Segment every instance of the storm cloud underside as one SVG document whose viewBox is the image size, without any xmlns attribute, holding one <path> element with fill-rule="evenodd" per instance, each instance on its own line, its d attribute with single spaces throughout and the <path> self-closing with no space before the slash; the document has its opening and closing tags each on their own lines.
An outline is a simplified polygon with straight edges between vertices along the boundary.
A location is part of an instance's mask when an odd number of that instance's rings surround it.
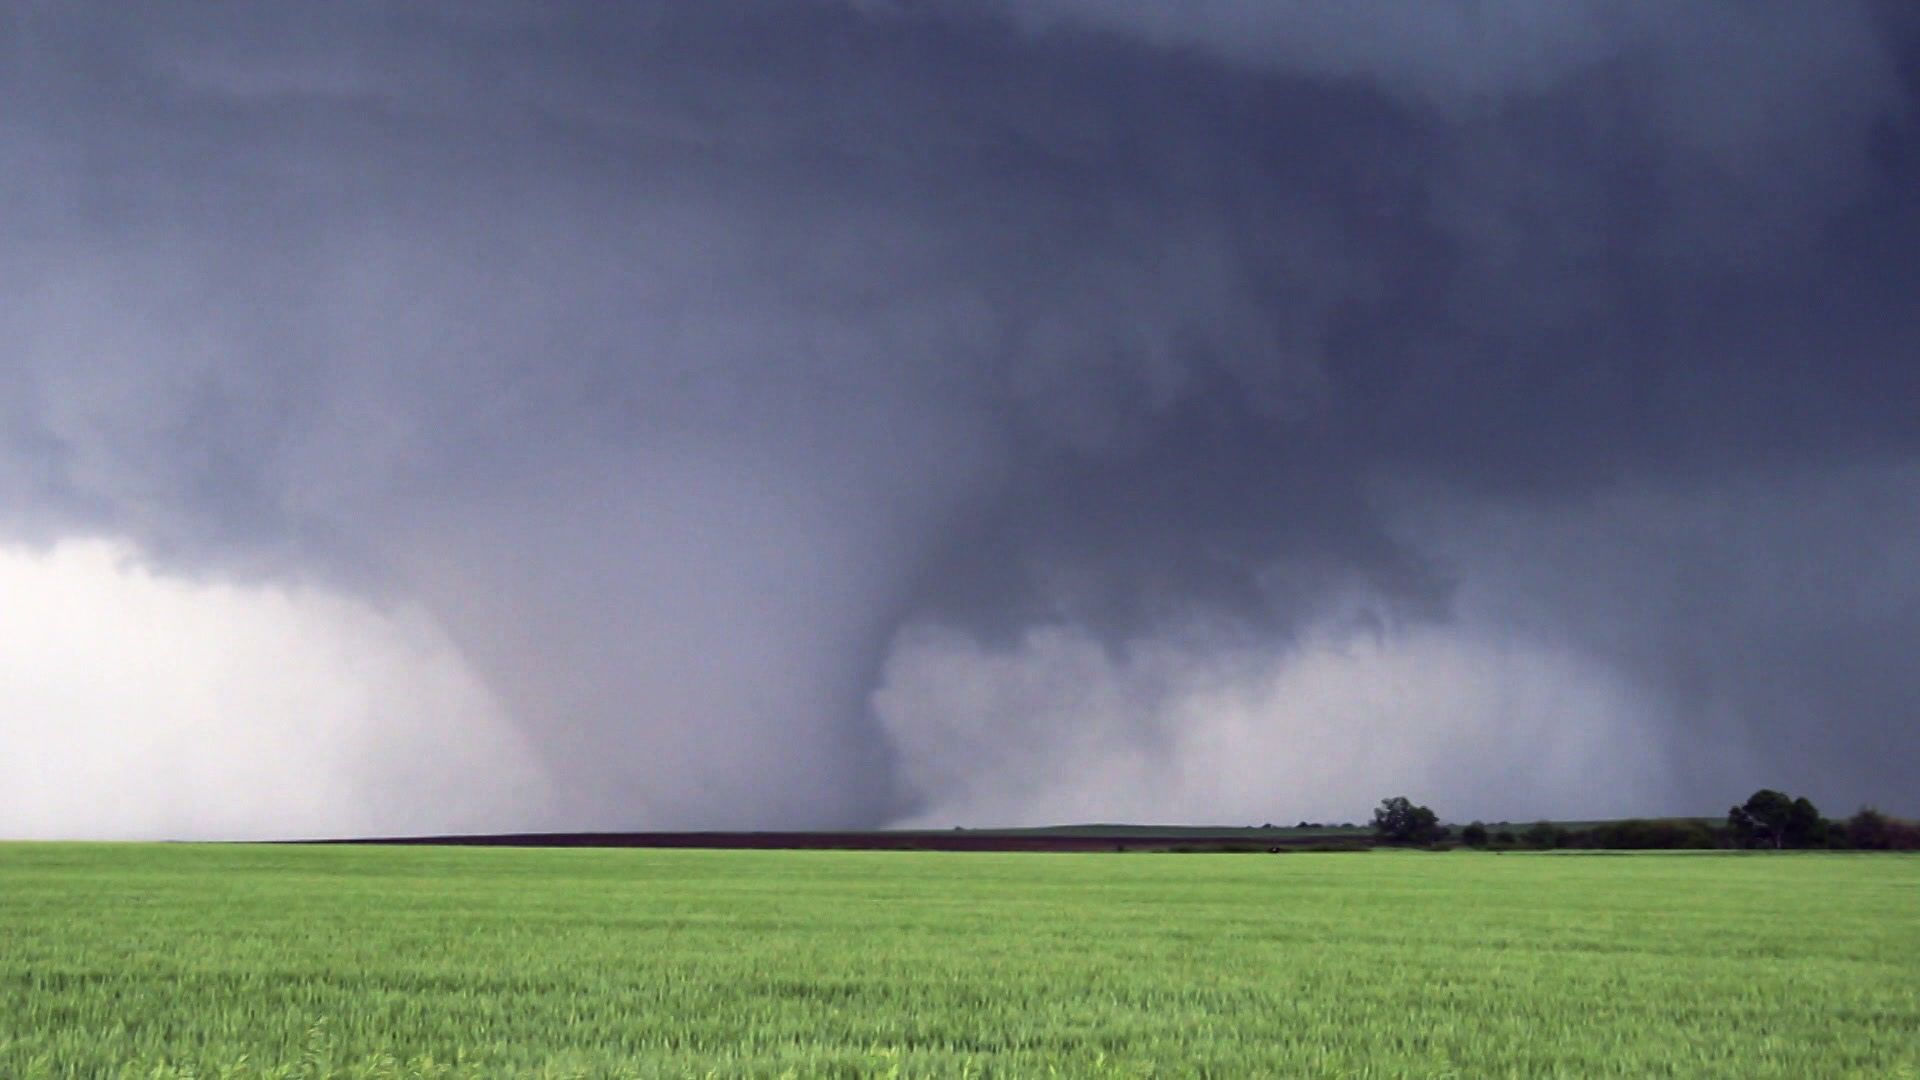
<svg viewBox="0 0 1920 1080">
<path fill-rule="evenodd" d="M 145 775 L 114 774 L 156 817 L 48 819 L 46 798 L 0 793 L 0 832 L 243 834 L 285 770 L 228 768 L 223 791 L 181 789 L 245 729 L 280 756 L 361 762 L 273 822 L 278 829 L 785 827 L 1103 819 L 1349 818 L 1403 787 L 1453 817 L 1712 812 L 1762 783 L 1914 812 L 1920 547 L 1920 24 L 1902 4 L 1432 3 L 1362 20 L 1338 4 L 1030 2 L 1002 6 L 889 3 L 123 9 L 13 5 L 0 33 L 0 533 L 20 558 L 61 566 L 103 543 L 182 588 L 310 598 L 312 635 L 420 663 L 429 692 L 374 664 L 372 720 L 340 725 L 213 696 L 204 738 L 167 740 Z M 105 782 L 46 723 L 47 695 L 0 698 L 6 754 L 57 763 L 76 790 Z M 161 723 L 128 705 L 93 754 Z M 449 775 L 493 775 L 448 804 Z"/>
</svg>

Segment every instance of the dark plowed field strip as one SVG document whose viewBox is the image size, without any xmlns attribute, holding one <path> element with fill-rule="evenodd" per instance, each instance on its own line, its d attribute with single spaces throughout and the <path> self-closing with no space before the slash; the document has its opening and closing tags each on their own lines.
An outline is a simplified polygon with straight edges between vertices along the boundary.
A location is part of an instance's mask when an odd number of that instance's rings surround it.
<svg viewBox="0 0 1920 1080">
<path fill-rule="evenodd" d="M 747 850 L 878 850 L 1031 852 L 1100 852 L 1158 850 L 1275 850 L 1333 845 L 1354 846 L 1370 843 L 1365 837 L 1296 835 L 1255 838 L 1240 834 L 1170 836 L 1160 835 L 1082 835 L 1012 834 L 955 830 L 950 832 L 733 832 L 541 833 L 334 839 L 307 841 L 301 843 L 465 846 L 742 849 Z"/>
</svg>

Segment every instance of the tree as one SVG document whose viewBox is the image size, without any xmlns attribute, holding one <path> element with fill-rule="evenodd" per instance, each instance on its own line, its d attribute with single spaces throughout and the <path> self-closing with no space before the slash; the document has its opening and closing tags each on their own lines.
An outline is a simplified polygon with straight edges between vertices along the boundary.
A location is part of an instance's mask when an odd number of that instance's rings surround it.
<svg viewBox="0 0 1920 1080">
<path fill-rule="evenodd" d="M 1487 845 L 1489 840 L 1489 831 L 1483 823 L 1476 821 L 1464 827 L 1461 833 L 1461 839 L 1465 844 L 1475 847 L 1483 847 Z"/>
<path fill-rule="evenodd" d="M 1787 820 L 1792 808 L 1792 800 L 1784 793 L 1770 789 L 1757 790 L 1744 804 L 1731 807 L 1728 813 L 1728 824 L 1734 833 L 1750 845 L 1756 844 L 1778 848 L 1783 846 Z"/>
<path fill-rule="evenodd" d="M 1862 808 L 1846 822 L 1846 833 L 1849 844 L 1855 848 L 1865 850 L 1888 849 L 1891 830 L 1889 818 L 1871 806 Z"/>
<path fill-rule="evenodd" d="M 1444 835 L 1438 824 L 1437 816 L 1430 808 L 1413 804 L 1405 796 L 1396 796 L 1382 800 L 1381 806 L 1374 812 L 1373 827 L 1377 835 L 1384 841 L 1398 843 L 1414 843 L 1431 842 Z"/>
<path fill-rule="evenodd" d="M 1789 812 L 1785 833 L 1786 847 L 1813 847 L 1826 845 L 1828 830 L 1827 822 L 1809 800 L 1803 796 L 1794 800 Z"/>
<path fill-rule="evenodd" d="M 1794 798 L 1773 789 L 1760 789 L 1743 804 L 1729 809 L 1728 822 L 1733 832 L 1746 843 L 1776 848 L 1803 847 L 1825 840 L 1826 824 L 1813 804 L 1804 797 Z"/>
<path fill-rule="evenodd" d="M 1530 846 L 1544 850 L 1562 847 L 1567 841 L 1567 831 L 1562 827 L 1546 821 L 1540 821 L 1529 827 L 1525 832 L 1523 837 Z"/>
</svg>

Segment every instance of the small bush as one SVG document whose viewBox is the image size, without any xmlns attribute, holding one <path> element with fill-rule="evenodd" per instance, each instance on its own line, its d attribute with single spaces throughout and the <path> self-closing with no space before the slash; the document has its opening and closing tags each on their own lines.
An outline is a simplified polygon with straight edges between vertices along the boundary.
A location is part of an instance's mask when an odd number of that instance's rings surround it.
<svg viewBox="0 0 1920 1080">
<path fill-rule="evenodd" d="M 1448 836 L 1448 831 L 1440 826 L 1435 812 L 1428 807 L 1414 804 L 1403 795 L 1382 799 L 1380 807 L 1375 811 L 1373 825 L 1376 836 L 1384 842 L 1411 844 L 1438 842 Z"/>
<path fill-rule="evenodd" d="M 1552 850 L 1566 845 L 1568 838 L 1568 831 L 1562 827 L 1542 820 L 1529 827 L 1522 836 L 1529 846 L 1543 850 Z"/>
<path fill-rule="evenodd" d="M 1863 850 L 1886 850 L 1905 851 L 1920 850 L 1920 824 L 1888 816 L 1872 807 L 1864 807 L 1834 831 L 1844 833 L 1849 846 Z"/>
<path fill-rule="evenodd" d="M 1603 824 L 1569 837 L 1563 842 L 1564 846 L 1622 850 L 1663 850 L 1711 848 L 1717 846 L 1711 829 L 1697 821 L 1658 819 L 1628 819 Z"/>
</svg>

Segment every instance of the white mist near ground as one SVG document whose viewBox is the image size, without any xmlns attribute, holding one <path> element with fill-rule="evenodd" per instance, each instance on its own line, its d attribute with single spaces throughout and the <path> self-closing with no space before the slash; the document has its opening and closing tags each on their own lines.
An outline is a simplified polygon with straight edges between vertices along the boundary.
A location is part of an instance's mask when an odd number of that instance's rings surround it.
<svg viewBox="0 0 1920 1080">
<path fill-rule="evenodd" d="M 545 801 L 545 780 L 503 713 L 438 627 L 414 608 L 385 609 L 316 588 L 199 582 L 157 574 L 123 543 L 71 539 L 46 550 L 0 549 L 0 838 L 281 838 L 403 832 L 475 831 L 510 827 Z"/>
<path fill-rule="evenodd" d="M 1152 640 L 1116 653 L 1071 628 L 1038 629 L 1004 650 L 949 632 L 923 627 L 902 636 L 874 704 L 897 748 L 903 776 L 925 799 L 910 824 L 929 827 L 1111 821 L 1241 824 L 1363 820 L 1382 796 L 1405 793 L 1433 806 L 1447 818 L 1612 815 L 1646 812 L 1673 789 L 1655 712 L 1630 683 L 1568 653 L 1458 627 L 1327 632 L 1286 650 L 1200 648 Z"/>
</svg>

